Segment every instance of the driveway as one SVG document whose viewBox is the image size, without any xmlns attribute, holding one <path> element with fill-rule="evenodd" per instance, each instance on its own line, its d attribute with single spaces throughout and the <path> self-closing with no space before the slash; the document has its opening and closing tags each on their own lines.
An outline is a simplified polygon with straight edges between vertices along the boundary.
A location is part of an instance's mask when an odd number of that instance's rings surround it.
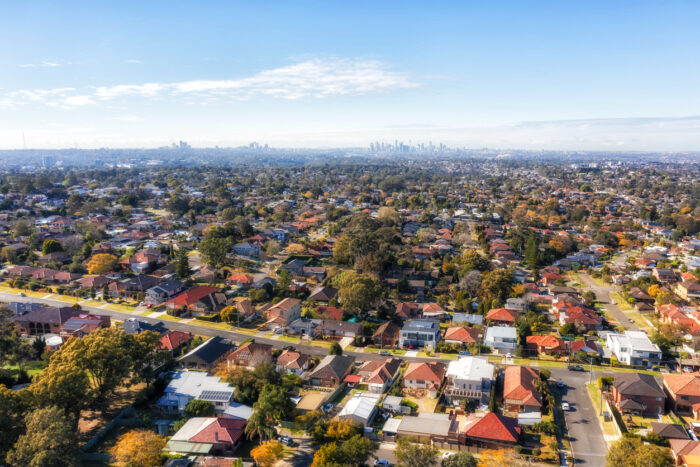
<svg viewBox="0 0 700 467">
<path fill-rule="evenodd" d="M 640 329 L 634 322 L 630 322 L 628 317 L 617 305 L 612 303 L 610 296 L 610 291 L 615 290 L 613 286 L 603 286 L 599 285 L 586 273 L 580 273 L 579 275 L 587 287 L 595 293 L 598 300 L 610 314 L 615 319 L 623 326 L 633 331 L 639 331 Z"/>
<path fill-rule="evenodd" d="M 590 377 L 588 372 L 575 372 L 564 369 L 557 369 L 551 368 L 552 378 L 564 381 L 565 387 L 561 390 L 562 400 L 569 403 L 572 410 L 565 413 L 566 424 L 572 449 L 576 464 L 583 464 L 591 466 L 598 466 L 605 465 L 605 457 L 607 453 L 607 445 L 604 438 L 603 432 L 597 417 L 596 410 L 588 394 L 586 387 Z M 602 375 L 595 373 L 593 380 Z"/>
<path fill-rule="evenodd" d="M 309 467 L 312 463 L 314 454 L 318 447 L 313 445 L 310 438 L 305 436 L 303 437 L 290 435 L 292 434 L 286 430 L 280 430 L 280 433 L 286 435 L 291 436 L 297 445 L 293 449 L 294 451 L 291 457 L 285 459 L 277 463 L 276 466 L 295 467 Z"/>
</svg>

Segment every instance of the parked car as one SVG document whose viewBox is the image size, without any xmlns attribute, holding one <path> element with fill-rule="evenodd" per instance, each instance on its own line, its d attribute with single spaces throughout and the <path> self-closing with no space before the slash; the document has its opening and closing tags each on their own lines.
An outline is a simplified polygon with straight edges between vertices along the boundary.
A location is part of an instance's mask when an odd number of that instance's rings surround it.
<svg viewBox="0 0 700 467">
<path fill-rule="evenodd" d="M 287 436 L 279 436 L 277 439 L 283 444 L 290 447 L 296 446 L 296 443 L 291 437 Z"/>
<path fill-rule="evenodd" d="M 472 354 L 468 351 L 459 351 L 459 355 L 462 356 L 469 356 Z"/>
<path fill-rule="evenodd" d="M 568 370 L 573 371 L 585 371 L 584 367 L 580 365 L 569 365 L 568 368 Z"/>
<path fill-rule="evenodd" d="M 374 462 L 374 466 L 376 467 L 380 466 L 383 467 L 387 467 L 389 466 L 389 462 L 387 460 L 381 459 L 379 459 Z"/>
<path fill-rule="evenodd" d="M 283 350 L 287 350 L 291 351 L 295 350 L 295 347 L 292 345 L 288 345 L 284 347 L 283 346 Z"/>
<path fill-rule="evenodd" d="M 379 355 L 388 356 L 392 355 L 391 354 L 389 351 L 385 350 L 380 350 L 379 353 Z"/>
<path fill-rule="evenodd" d="M 565 402 L 562 402 L 562 410 L 565 411 L 570 411 L 570 407 L 569 403 Z"/>
<path fill-rule="evenodd" d="M 21 297 L 26 297 L 26 294 L 22 292 L 21 291 L 18 295 Z"/>
</svg>

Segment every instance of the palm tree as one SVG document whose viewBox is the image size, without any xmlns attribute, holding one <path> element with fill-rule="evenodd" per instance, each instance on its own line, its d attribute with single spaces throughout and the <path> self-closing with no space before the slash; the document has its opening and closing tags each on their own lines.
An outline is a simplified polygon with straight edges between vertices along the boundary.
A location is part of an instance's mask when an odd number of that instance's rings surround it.
<svg viewBox="0 0 700 467">
<path fill-rule="evenodd" d="M 252 414 L 245 427 L 245 432 L 248 438 L 251 439 L 257 436 L 263 441 L 273 439 L 276 435 L 276 431 L 274 427 L 274 421 L 270 418 L 266 417 L 262 411 L 256 410 Z"/>
</svg>

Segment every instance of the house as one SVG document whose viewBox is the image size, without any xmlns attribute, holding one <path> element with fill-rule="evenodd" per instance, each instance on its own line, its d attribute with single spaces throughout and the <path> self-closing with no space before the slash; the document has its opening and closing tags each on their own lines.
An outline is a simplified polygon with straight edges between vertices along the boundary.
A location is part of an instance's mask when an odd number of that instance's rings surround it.
<svg viewBox="0 0 700 467">
<path fill-rule="evenodd" d="M 698 299 L 700 298 L 700 283 L 695 281 L 685 281 L 677 284 L 674 289 L 674 292 L 679 296 L 685 300 Z"/>
<path fill-rule="evenodd" d="M 700 467 L 700 441 L 677 439 L 670 439 L 669 442 L 672 456 L 676 466 L 696 467 Z"/>
<path fill-rule="evenodd" d="M 639 331 L 626 331 L 622 334 L 616 333 L 608 333 L 606 337 L 606 345 L 619 362 L 629 365 L 650 367 L 655 365 L 659 365 L 661 361 L 662 353 L 658 345 L 652 343 L 646 333 Z"/>
<path fill-rule="evenodd" d="M 182 346 L 188 344 L 192 339 L 192 334 L 180 331 L 170 331 L 170 330 L 161 336 L 160 343 L 161 348 L 169 351 L 171 355 L 175 355 Z"/>
<path fill-rule="evenodd" d="M 458 360 L 450 361 L 446 371 L 447 383 L 444 390 L 444 394 L 447 401 L 455 405 L 460 405 L 465 401 L 475 401 L 479 404 L 488 403 L 492 387 L 495 367 L 484 358 L 474 357 L 460 357 Z"/>
<path fill-rule="evenodd" d="M 260 245 L 256 243 L 244 242 L 234 244 L 233 248 L 234 254 L 249 257 L 258 258 L 260 255 Z"/>
<path fill-rule="evenodd" d="M 526 336 L 526 346 L 531 355 L 536 355 L 541 354 L 562 356 L 566 354 L 567 352 L 566 342 L 562 339 L 555 336 L 548 335 L 544 336 Z"/>
<path fill-rule="evenodd" d="M 74 282 L 81 288 L 92 288 L 96 290 L 102 290 L 104 286 L 108 285 L 109 283 L 113 282 L 113 279 L 102 275 L 97 275 L 93 276 L 84 276 Z"/>
<path fill-rule="evenodd" d="M 170 299 L 165 302 L 166 308 L 177 310 L 182 310 L 183 312 L 195 315 L 200 314 L 206 314 L 218 311 L 226 305 L 226 297 L 218 288 L 209 286 L 200 285 L 189 289 Z"/>
<path fill-rule="evenodd" d="M 138 296 L 145 296 L 146 291 L 159 283 L 159 279 L 155 277 L 147 275 L 139 275 L 119 281 L 116 281 L 108 284 L 108 294 L 114 297 L 122 297 L 135 298 Z"/>
<path fill-rule="evenodd" d="M 128 318 L 120 325 L 124 330 L 126 334 L 138 334 L 144 331 L 149 331 L 156 332 L 160 334 L 167 332 L 167 328 L 165 326 L 163 322 L 152 324 L 136 318 Z"/>
<path fill-rule="evenodd" d="M 399 347 L 421 348 L 425 347 L 435 349 L 440 338 L 440 329 L 439 322 L 432 320 L 422 319 L 420 320 L 413 320 L 406 322 L 400 331 L 399 342 Z"/>
<path fill-rule="evenodd" d="M 276 368 L 278 372 L 293 373 L 300 376 L 311 367 L 311 360 L 309 356 L 290 350 L 284 350 L 278 357 L 276 363 Z"/>
<path fill-rule="evenodd" d="M 399 319 L 405 320 L 419 318 L 422 316 L 422 306 L 417 303 L 402 303 L 404 302 L 396 304 L 395 314 Z"/>
<path fill-rule="evenodd" d="M 191 369 L 201 369 L 210 370 L 214 368 L 218 363 L 223 361 L 225 357 L 234 347 L 232 343 L 220 337 L 216 336 L 211 338 L 178 359 L 178 362 L 181 367 Z"/>
<path fill-rule="evenodd" d="M 235 388 L 231 387 L 228 383 L 221 381 L 219 377 L 211 376 L 204 372 L 196 371 L 176 371 L 161 397 L 156 404 L 162 413 L 182 416 L 188 403 L 194 399 L 206 400 L 213 403 L 216 413 L 223 414 L 233 398 Z"/>
<path fill-rule="evenodd" d="M 307 262 L 306 260 L 298 258 L 294 258 L 280 265 L 280 268 L 285 270 L 289 272 L 293 276 L 303 276 L 303 269 Z"/>
<path fill-rule="evenodd" d="M 404 416 L 401 420 L 396 430 L 396 437 L 407 437 L 426 442 L 436 441 L 447 442 L 451 437 L 456 441 L 459 422 L 449 414 L 422 412 L 414 416 Z"/>
<path fill-rule="evenodd" d="M 378 327 L 372 336 L 372 343 L 381 347 L 393 347 L 399 343 L 400 327 L 391 321 L 386 321 Z"/>
<path fill-rule="evenodd" d="M 489 347 L 497 351 L 497 353 L 504 354 L 509 353 L 514 354 L 517 347 L 517 330 L 513 327 L 491 326 L 486 329 L 486 333 L 484 339 L 484 345 Z"/>
<path fill-rule="evenodd" d="M 425 389 L 429 391 L 430 397 L 436 397 L 438 391 L 446 374 L 446 366 L 440 362 L 412 362 L 407 365 L 405 373 L 404 372 L 403 386 L 408 389 Z"/>
<path fill-rule="evenodd" d="M 382 403 L 382 409 L 383 409 L 392 413 L 404 414 L 405 415 L 410 415 L 412 411 L 410 407 L 401 404 L 403 399 L 399 396 L 395 396 L 387 395 L 384 399 Z"/>
<path fill-rule="evenodd" d="M 66 322 L 71 318 L 82 314 L 80 309 L 72 307 L 53 307 L 43 306 L 38 308 L 23 309 L 21 313 L 16 313 L 12 318 L 17 328 L 17 332 L 21 335 L 30 335 L 59 334 L 62 326 Z"/>
<path fill-rule="evenodd" d="M 479 342 L 479 329 L 460 326 L 452 327 L 446 329 L 443 340 L 448 343 L 462 345 L 474 344 Z"/>
<path fill-rule="evenodd" d="M 230 456 L 235 452 L 244 436 L 245 420 L 234 418 L 200 417 L 192 417 L 168 441 L 164 450 L 173 454 L 190 455 L 196 455 L 211 454 L 221 456 Z"/>
<path fill-rule="evenodd" d="M 398 375 L 401 364 L 401 360 L 397 358 L 388 358 L 384 361 L 378 360 L 369 360 L 360 366 L 357 373 L 367 385 L 370 392 L 381 394 L 391 386 Z"/>
<path fill-rule="evenodd" d="M 358 322 L 354 322 L 330 320 L 324 320 L 317 326 L 315 334 L 327 338 L 340 338 L 349 337 L 353 338 L 361 334 L 362 330 L 362 323 Z"/>
<path fill-rule="evenodd" d="M 248 274 L 238 273 L 232 273 L 225 281 L 226 285 L 234 285 L 239 287 L 248 288 L 254 283 L 254 277 Z"/>
<path fill-rule="evenodd" d="M 676 276 L 673 270 L 669 268 L 658 268 L 654 267 L 652 271 L 652 276 L 656 278 L 660 283 L 668 283 L 676 281 Z"/>
<path fill-rule="evenodd" d="M 671 424 L 656 422 L 651 422 L 651 426 L 652 432 L 657 434 L 667 439 L 691 440 L 691 438 L 684 426 L 679 424 Z"/>
<path fill-rule="evenodd" d="M 185 286 L 182 282 L 172 279 L 174 280 L 168 280 L 146 290 L 144 301 L 147 305 L 156 306 L 174 297 L 184 290 Z"/>
<path fill-rule="evenodd" d="M 696 404 L 700 403 L 700 376 L 695 372 L 690 374 L 663 374 L 663 388 L 668 400 L 671 410 L 678 413 L 691 413 L 692 407 Z"/>
<path fill-rule="evenodd" d="M 334 288 L 321 286 L 314 289 L 311 293 L 308 298 L 309 301 L 314 301 L 327 303 L 337 296 L 338 290 Z"/>
<path fill-rule="evenodd" d="M 95 315 L 82 313 L 68 319 L 61 327 L 60 331 L 60 335 L 65 338 L 70 337 L 82 337 L 98 329 L 109 328 L 111 325 L 111 320 L 109 316 L 103 315 Z"/>
<path fill-rule="evenodd" d="M 351 399 L 347 402 L 338 415 L 338 420 L 347 420 L 367 426 L 370 425 L 377 412 L 377 406 L 381 398 L 381 394 L 356 392 Z"/>
<path fill-rule="evenodd" d="M 517 319 L 519 315 L 518 311 L 511 310 L 504 308 L 499 308 L 495 309 L 490 309 L 485 318 L 485 319 L 489 321 L 495 325 L 513 325 Z"/>
<path fill-rule="evenodd" d="M 538 371 L 527 367 L 517 366 L 509 366 L 505 369 L 503 393 L 503 400 L 506 410 L 513 412 L 539 412 L 542 405 L 542 396 L 536 388 L 536 383 L 539 378 Z"/>
<path fill-rule="evenodd" d="M 473 416 L 466 426 L 464 431 L 464 435 L 466 444 L 483 448 L 500 449 L 507 447 L 512 447 L 518 442 L 521 432 L 517 419 L 490 412 L 482 417 L 477 416 Z"/>
<path fill-rule="evenodd" d="M 272 363 L 272 346 L 267 344 L 257 343 L 254 341 L 250 341 L 243 344 L 235 350 L 231 350 L 226 357 L 227 366 L 229 367 L 238 366 L 252 368 L 264 363 Z"/>
<path fill-rule="evenodd" d="M 347 375 L 352 371 L 355 360 L 355 358 L 350 356 L 334 355 L 328 355 L 319 363 L 318 367 L 311 372 L 307 377 L 313 386 L 337 387 L 341 384 Z"/>
<path fill-rule="evenodd" d="M 612 388 L 612 401 L 621 413 L 629 413 L 647 416 L 655 416 L 664 412 L 666 396 L 661 386 L 653 376 L 639 373 L 618 373 L 615 378 Z"/>
<path fill-rule="evenodd" d="M 278 303 L 272 306 L 265 311 L 265 315 L 269 326 L 272 327 L 284 328 L 294 321 L 300 318 L 301 314 L 301 300 L 294 298 L 285 298 Z"/>
</svg>

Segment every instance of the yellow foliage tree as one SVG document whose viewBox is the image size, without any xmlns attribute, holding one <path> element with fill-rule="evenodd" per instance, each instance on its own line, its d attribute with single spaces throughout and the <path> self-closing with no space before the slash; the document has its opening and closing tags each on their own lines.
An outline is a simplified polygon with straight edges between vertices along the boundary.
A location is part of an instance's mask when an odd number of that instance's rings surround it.
<svg viewBox="0 0 700 467">
<path fill-rule="evenodd" d="M 162 450 L 166 443 L 165 437 L 159 435 L 149 430 L 132 430 L 119 437 L 118 441 L 110 451 L 112 461 L 111 465 L 115 467 L 148 467 L 162 464 Z"/>
<path fill-rule="evenodd" d="M 254 459 L 257 465 L 262 467 L 266 467 L 274 464 L 277 460 L 282 458 L 284 454 L 284 447 L 277 441 L 270 441 L 263 443 L 251 450 L 251 455 Z"/>
<path fill-rule="evenodd" d="M 89 260 L 87 264 L 89 274 L 103 274 L 112 271 L 118 260 L 116 256 L 109 254 L 94 254 Z"/>
<path fill-rule="evenodd" d="M 482 452 L 481 456 L 478 463 L 478 467 L 500 467 L 508 464 L 508 456 L 504 450 L 493 450 L 489 449 Z"/>
<path fill-rule="evenodd" d="M 648 289 L 648 291 L 647 292 L 650 297 L 655 298 L 657 297 L 655 296 L 659 293 L 660 289 L 659 285 L 657 284 L 652 284 Z"/>
<path fill-rule="evenodd" d="M 348 439 L 359 431 L 356 424 L 348 420 L 331 421 L 327 427 L 326 437 L 337 440 Z"/>
</svg>

